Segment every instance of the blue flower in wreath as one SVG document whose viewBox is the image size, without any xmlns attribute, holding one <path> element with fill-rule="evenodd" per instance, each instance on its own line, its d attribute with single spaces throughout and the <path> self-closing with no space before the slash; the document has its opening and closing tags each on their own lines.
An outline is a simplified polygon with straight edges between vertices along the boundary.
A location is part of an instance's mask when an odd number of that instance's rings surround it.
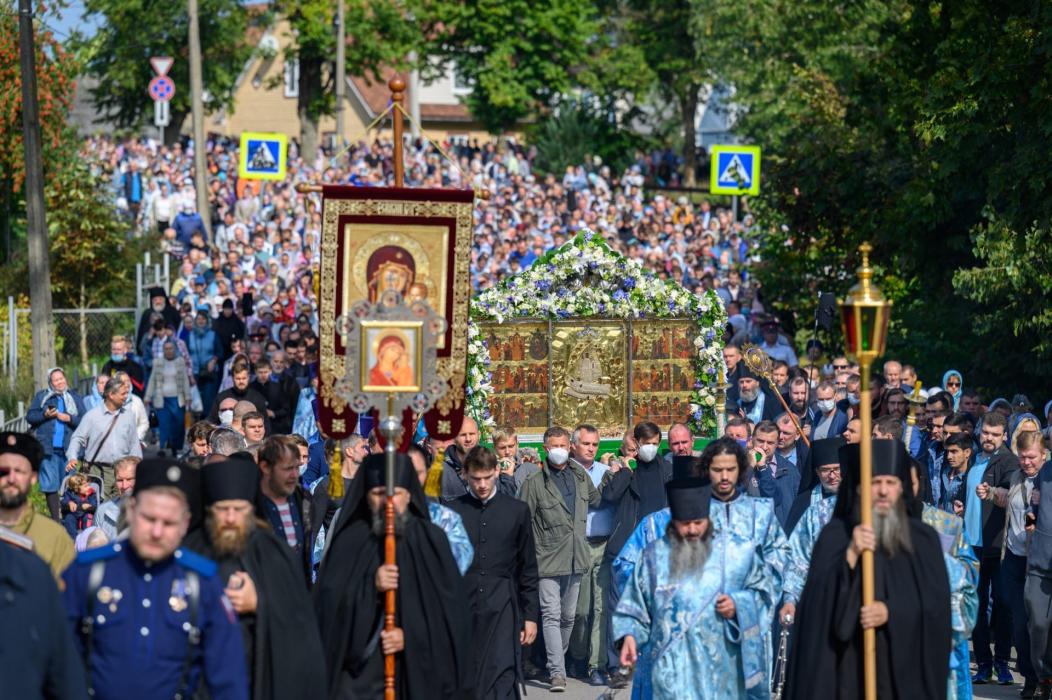
<svg viewBox="0 0 1052 700">
<path fill-rule="evenodd" d="M 567 318 L 571 315 L 570 314 L 569 312 L 563 309 L 559 309 L 556 313 L 560 318 Z"/>
<path fill-rule="evenodd" d="M 695 389 L 700 389 L 704 386 L 702 382 L 699 381 L 695 381 L 693 387 Z M 705 370 L 710 375 L 715 373 L 714 369 L 710 367 Z"/>
<path fill-rule="evenodd" d="M 715 337 L 716 337 L 714 331 L 710 329 L 706 333 L 706 339 L 709 343 L 710 342 L 714 341 Z"/>
<path fill-rule="evenodd" d="M 556 293 L 559 298 L 563 298 L 567 296 L 569 292 L 568 291 L 567 289 L 563 288 L 559 288 Z M 550 282 L 549 285 L 550 287 Z"/>
<path fill-rule="evenodd" d="M 676 305 L 674 300 L 670 300 L 667 305 L 670 312 L 675 313 L 676 309 Z"/>
<path fill-rule="evenodd" d="M 622 290 L 618 289 L 613 293 L 612 297 L 614 301 L 621 302 L 627 299 L 628 295 Z"/>
<path fill-rule="evenodd" d="M 701 421 L 703 417 L 703 414 L 701 409 L 700 408 L 693 412 L 693 419 L 696 421 Z"/>
<path fill-rule="evenodd" d="M 546 279 L 536 280 L 535 285 L 539 290 L 544 291 L 548 291 L 551 287 L 551 281 Z"/>
<path fill-rule="evenodd" d="M 634 278 L 628 277 L 623 280 L 622 285 L 626 290 L 630 290 L 635 288 L 636 282 Z"/>
</svg>

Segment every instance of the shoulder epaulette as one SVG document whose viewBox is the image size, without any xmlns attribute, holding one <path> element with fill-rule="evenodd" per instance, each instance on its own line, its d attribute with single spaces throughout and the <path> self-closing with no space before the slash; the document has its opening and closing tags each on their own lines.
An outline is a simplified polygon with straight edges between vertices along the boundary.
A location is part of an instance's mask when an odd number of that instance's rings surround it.
<svg viewBox="0 0 1052 700">
<path fill-rule="evenodd" d="M 75 561 L 76 564 L 89 564 L 98 561 L 108 560 L 116 557 L 125 547 L 129 546 L 126 541 L 119 540 L 103 546 L 89 549 L 77 554 Z"/>
<path fill-rule="evenodd" d="M 175 553 L 175 558 L 180 565 L 197 573 L 205 577 L 210 577 L 215 576 L 218 570 L 218 565 L 213 561 L 188 549 L 180 548 Z"/>
</svg>

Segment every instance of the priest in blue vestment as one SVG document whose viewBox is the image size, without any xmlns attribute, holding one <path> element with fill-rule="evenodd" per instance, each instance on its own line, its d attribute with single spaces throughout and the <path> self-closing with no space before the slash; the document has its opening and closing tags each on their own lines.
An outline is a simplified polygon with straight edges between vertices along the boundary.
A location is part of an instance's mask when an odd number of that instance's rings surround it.
<svg viewBox="0 0 1052 700">
<path fill-rule="evenodd" d="M 621 645 L 621 663 L 625 666 L 637 665 L 632 698 L 651 697 L 660 700 L 702 700 L 706 698 L 769 698 L 768 657 L 768 632 L 777 596 L 777 577 L 751 540 L 737 535 L 732 528 L 716 529 L 709 512 L 719 501 L 712 500 L 712 488 L 699 478 L 670 481 L 667 490 L 671 520 L 663 536 L 646 546 L 627 583 L 613 616 L 614 635 Z"/>
</svg>

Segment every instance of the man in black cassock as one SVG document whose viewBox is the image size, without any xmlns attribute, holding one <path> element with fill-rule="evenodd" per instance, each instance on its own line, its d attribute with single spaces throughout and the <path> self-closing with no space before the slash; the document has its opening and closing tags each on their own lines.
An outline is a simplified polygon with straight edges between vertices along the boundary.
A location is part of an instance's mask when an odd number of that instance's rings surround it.
<svg viewBox="0 0 1052 700">
<path fill-rule="evenodd" d="M 912 493 L 909 457 L 899 440 L 873 440 L 873 527 L 859 525 L 859 444 L 841 447 L 842 479 L 833 518 L 823 529 L 814 548 L 808 575 L 797 609 L 797 621 L 789 660 L 786 695 L 787 699 L 812 700 L 816 698 L 845 700 L 864 697 L 863 628 L 876 628 L 877 664 L 877 696 L 882 700 L 945 699 L 947 694 L 948 658 L 951 646 L 950 588 L 938 535 L 920 520 L 923 504 Z M 868 549 L 875 551 L 875 603 L 862 607 L 861 552 Z"/>
<path fill-rule="evenodd" d="M 393 653 L 396 659 L 396 693 L 399 700 L 474 699 L 469 616 L 463 598 L 464 581 L 459 573 L 446 534 L 430 521 L 427 503 L 408 456 L 398 453 L 395 472 L 396 566 L 384 565 L 385 454 L 369 455 L 351 482 L 330 533 L 315 589 L 315 605 L 326 659 L 330 698 L 372 700 L 384 697 L 384 653 Z M 396 629 L 384 632 L 384 592 L 395 589 L 397 602 Z"/>
<path fill-rule="evenodd" d="M 461 516 L 475 552 L 473 563 L 464 576 L 473 615 L 472 639 L 477 698 L 489 700 L 502 700 L 520 697 L 519 686 L 523 681 L 520 646 L 532 644 L 536 636 L 539 606 L 538 589 L 538 572 L 530 508 L 524 503 L 497 490 L 498 471 L 496 456 L 487 448 L 477 445 L 464 457 L 463 474 L 467 478 L 468 493 L 448 504 Z"/>
<path fill-rule="evenodd" d="M 253 699 L 263 700 L 297 697 L 325 697 L 326 683 L 323 654 L 317 624 L 302 567 L 291 549 L 273 533 L 267 523 L 255 517 L 254 506 L 259 485 L 259 469 L 247 456 L 243 459 L 237 458 L 204 465 L 202 472 L 203 496 L 206 507 L 205 527 L 191 532 L 184 542 L 185 546 L 218 563 L 220 579 L 225 582 L 225 592 L 237 613 L 242 631 Z"/>
</svg>

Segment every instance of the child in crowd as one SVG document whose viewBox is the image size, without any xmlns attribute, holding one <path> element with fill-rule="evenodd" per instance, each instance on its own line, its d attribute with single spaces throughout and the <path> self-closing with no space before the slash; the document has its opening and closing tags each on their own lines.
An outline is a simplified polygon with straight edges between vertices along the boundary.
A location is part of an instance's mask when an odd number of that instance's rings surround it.
<svg viewBox="0 0 1052 700">
<path fill-rule="evenodd" d="M 90 480 L 84 474 L 74 474 L 67 479 L 65 491 L 62 496 L 61 503 L 64 524 L 71 537 L 76 538 L 79 532 L 93 525 L 95 512 L 98 506 L 98 496 Z"/>
</svg>

